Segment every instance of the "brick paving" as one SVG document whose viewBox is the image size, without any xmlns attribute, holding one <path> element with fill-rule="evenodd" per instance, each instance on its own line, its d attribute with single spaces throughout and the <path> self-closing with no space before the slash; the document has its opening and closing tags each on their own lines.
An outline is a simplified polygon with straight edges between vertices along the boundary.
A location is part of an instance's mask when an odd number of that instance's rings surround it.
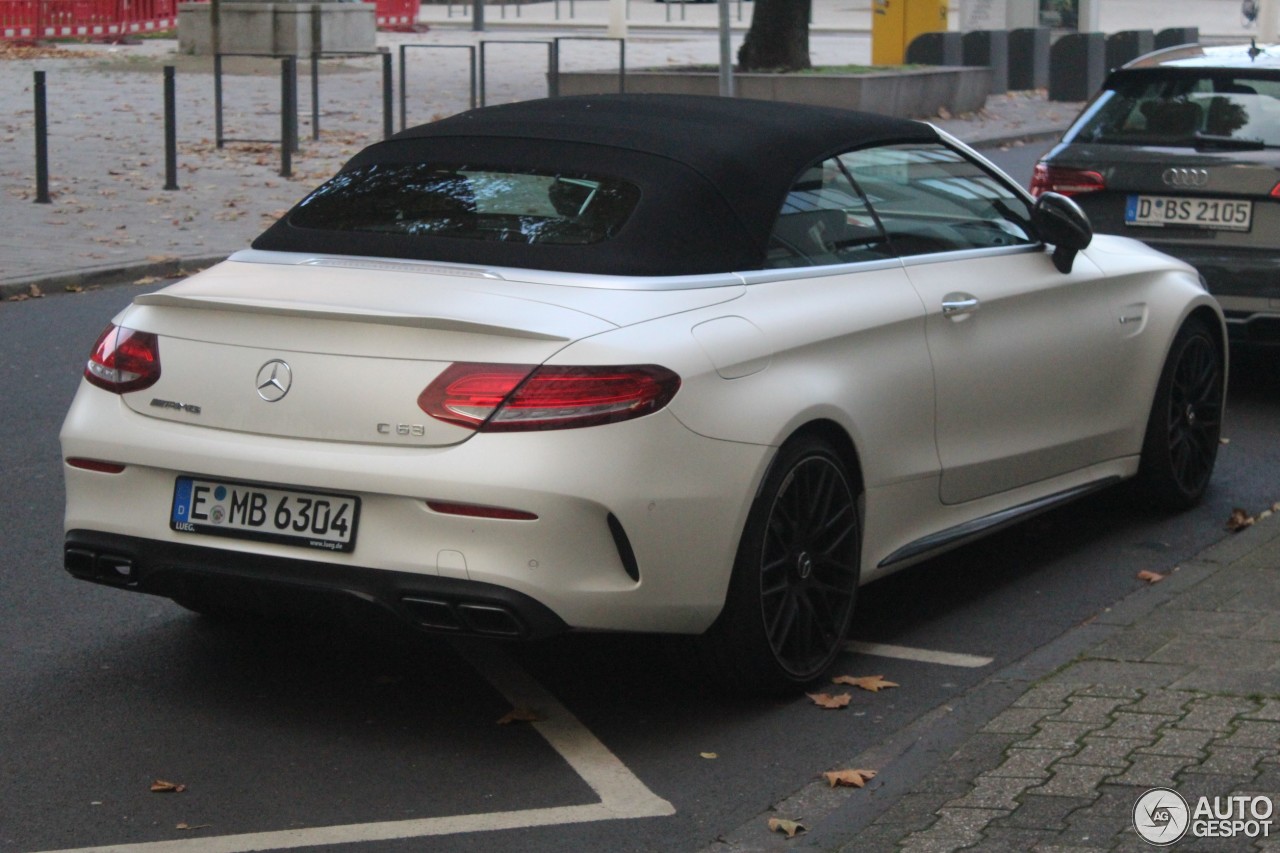
<svg viewBox="0 0 1280 853">
<path fill-rule="evenodd" d="M 1270 606 L 1280 594 L 1280 525 L 1274 518 L 1206 553 L 1183 571 L 1200 577 L 1129 623 L 1117 622 L 1115 632 L 1057 672 L 1037 684 L 991 720 L 917 785 L 921 791 L 946 790 L 941 796 L 904 796 L 839 849 L 846 851 L 953 851 L 957 850 L 1106 851 L 1151 849 L 1134 830 L 1132 812 L 1139 797 L 1151 788 L 1168 787 L 1180 793 L 1194 809 L 1198 797 L 1265 796 L 1272 802 L 1271 837 L 1183 838 L 1178 850 L 1280 851 L 1280 630 Z M 959 791 L 953 786 L 958 772 L 972 780 Z"/>
</svg>

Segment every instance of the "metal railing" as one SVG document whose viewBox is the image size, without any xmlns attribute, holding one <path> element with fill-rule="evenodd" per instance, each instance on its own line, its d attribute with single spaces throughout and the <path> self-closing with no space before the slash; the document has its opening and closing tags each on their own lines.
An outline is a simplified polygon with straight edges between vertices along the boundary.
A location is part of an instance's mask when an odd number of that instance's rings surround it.
<svg viewBox="0 0 1280 853">
<path fill-rule="evenodd" d="M 626 55 L 626 39 L 604 36 L 561 36 L 553 39 L 551 69 L 548 88 L 550 97 L 558 97 L 560 93 L 559 89 L 561 49 L 561 43 L 565 41 L 610 41 L 617 42 L 619 50 L 618 81 L 618 93 L 625 93 Z"/>
<path fill-rule="evenodd" d="M 401 44 L 400 49 L 400 64 L 399 68 L 400 82 L 400 129 L 404 130 L 407 125 L 407 105 L 408 87 L 406 70 L 408 49 L 462 49 L 467 51 L 469 55 L 469 102 L 471 110 L 478 106 L 477 93 L 477 64 L 476 49 L 474 45 L 439 45 L 417 44 Z"/>
</svg>

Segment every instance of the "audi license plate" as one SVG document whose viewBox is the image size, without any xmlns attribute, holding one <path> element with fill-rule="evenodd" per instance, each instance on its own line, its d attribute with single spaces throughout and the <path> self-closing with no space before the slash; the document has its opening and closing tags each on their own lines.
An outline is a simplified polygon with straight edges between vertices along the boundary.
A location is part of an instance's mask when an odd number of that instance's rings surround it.
<svg viewBox="0 0 1280 853">
<path fill-rule="evenodd" d="M 175 531 L 210 534 L 344 552 L 354 549 L 360 504 L 358 497 L 314 492 L 249 483 L 179 476 L 176 481 L 169 527 Z"/>
<path fill-rule="evenodd" d="M 1247 200 L 1129 195 L 1126 206 L 1125 219 L 1126 225 L 1152 227 L 1181 226 L 1220 230 L 1247 231 L 1251 228 L 1252 202 Z"/>
</svg>

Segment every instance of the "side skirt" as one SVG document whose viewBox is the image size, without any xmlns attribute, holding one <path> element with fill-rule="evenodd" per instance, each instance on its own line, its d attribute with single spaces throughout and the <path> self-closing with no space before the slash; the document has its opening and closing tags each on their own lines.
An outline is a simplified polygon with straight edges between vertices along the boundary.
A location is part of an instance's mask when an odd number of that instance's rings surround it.
<svg viewBox="0 0 1280 853">
<path fill-rule="evenodd" d="M 1112 476 L 1095 482 L 1073 488 L 966 522 L 919 539 L 900 548 L 885 558 L 878 564 L 878 568 L 886 568 L 910 561 L 915 561 L 927 555 L 957 547 L 1010 526 L 1034 515 L 1045 512 L 1058 506 L 1111 486 L 1121 481 L 1122 477 Z"/>
</svg>

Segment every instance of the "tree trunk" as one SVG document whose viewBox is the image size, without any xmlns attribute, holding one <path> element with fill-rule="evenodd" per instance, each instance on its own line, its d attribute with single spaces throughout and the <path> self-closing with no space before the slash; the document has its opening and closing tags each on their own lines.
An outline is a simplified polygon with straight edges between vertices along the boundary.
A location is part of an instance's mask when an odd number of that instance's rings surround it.
<svg viewBox="0 0 1280 853">
<path fill-rule="evenodd" d="M 809 43 L 809 24 L 811 0 L 756 0 L 750 28 L 738 53 L 739 70 L 745 71 L 794 70 L 810 68 Z"/>
</svg>

